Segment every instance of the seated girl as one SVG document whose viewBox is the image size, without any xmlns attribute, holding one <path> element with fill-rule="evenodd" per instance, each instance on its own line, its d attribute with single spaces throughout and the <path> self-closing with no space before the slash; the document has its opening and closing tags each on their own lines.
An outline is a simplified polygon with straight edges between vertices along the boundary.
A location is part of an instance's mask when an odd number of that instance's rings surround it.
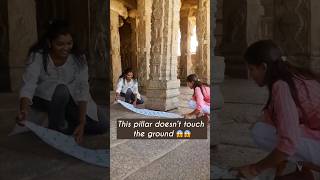
<svg viewBox="0 0 320 180">
<path fill-rule="evenodd" d="M 259 147 L 269 152 L 265 158 L 255 163 L 238 168 L 240 175 L 251 178 L 256 176 L 268 168 L 277 168 L 276 179 L 287 180 L 301 179 L 306 180 L 310 180 L 314 179 L 310 169 L 320 170 L 320 97 L 320 85 L 311 73 L 303 73 L 292 67 L 282 59 L 282 51 L 270 40 L 263 40 L 255 43 L 250 46 L 245 53 L 245 59 L 247 63 L 250 75 L 257 84 L 261 87 L 266 86 L 269 91 L 269 96 L 264 109 L 264 118 L 261 122 L 257 122 L 252 130 L 252 135 L 254 140 Z M 299 170 L 291 174 L 283 175 L 282 172 L 287 161 L 291 161 L 297 164 Z"/>
<path fill-rule="evenodd" d="M 29 113 L 30 108 L 48 113 L 48 128 L 68 134 L 74 134 L 76 142 L 80 143 L 84 133 L 93 134 L 99 134 L 107 131 L 107 117 L 98 117 L 98 109 L 92 99 L 89 92 L 88 75 L 88 68 L 84 54 L 80 53 L 76 46 L 68 25 L 65 21 L 59 20 L 51 21 L 47 31 L 44 35 L 34 46 L 30 48 L 28 61 L 25 72 L 23 76 L 23 83 L 20 92 L 20 108 L 17 120 L 20 125 L 22 121 L 26 120 Z"/>
<path fill-rule="evenodd" d="M 206 84 L 201 82 L 198 78 L 196 74 L 192 74 L 187 77 L 187 85 L 189 88 L 194 90 L 194 92 L 192 98 L 193 99 L 188 102 L 190 108 L 194 109 L 193 111 L 184 115 L 185 118 L 190 118 L 193 116 L 199 117 L 201 116 L 205 116 L 207 120 L 209 119 L 210 111 L 210 87 Z"/>
<path fill-rule="evenodd" d="M 134 75 L 132 70 L 133 69 L 129 68 L 125 70 L 119 78 L 116 90 L 116 95 L 115 100 L 118 100 L 120 97 L 121 96 L 125 98 L 125 102 L 132 104 L 135 106 L 138 104 L 143 104 L 144 102 L 138 90 L 138 82 L 135 78 L 134 80 Z"/>
</svg>

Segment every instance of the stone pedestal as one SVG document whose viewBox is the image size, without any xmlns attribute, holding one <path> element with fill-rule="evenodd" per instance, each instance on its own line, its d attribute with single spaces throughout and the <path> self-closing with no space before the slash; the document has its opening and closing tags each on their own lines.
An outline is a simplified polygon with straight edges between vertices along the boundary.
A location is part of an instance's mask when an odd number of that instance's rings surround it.
<svg viewBox="0 0 320 180">
<path fill-rule="evenodd" d="M 179 107 L 178 106 L 178 101 L 180 82 L 177 78 L 177 51 L 179 24 L 179 19 L 180 0 L 174 0 L 170 1 L 164 0 L 153 1 L 152 7 L 151 30 L 151 46 L 150 71 L 150 76 L 147 85 L 147 96 L 148 100 L 146 103 L 146 108 L 151 109 L 165 111 Z"/>
<path fill-rule="evenodd" d="M 165 111 L 177 108 L 179 104 L 178 96 L 180 95 L 179 89 L 180 85 L 180 81 L 178 80 L 159 81 L 155 80 L 149 80 L 148 83 L 147 95 L 148 99 L 145 106 L 149 108 L 147 109 L 151 109 Z"/>
</svg>

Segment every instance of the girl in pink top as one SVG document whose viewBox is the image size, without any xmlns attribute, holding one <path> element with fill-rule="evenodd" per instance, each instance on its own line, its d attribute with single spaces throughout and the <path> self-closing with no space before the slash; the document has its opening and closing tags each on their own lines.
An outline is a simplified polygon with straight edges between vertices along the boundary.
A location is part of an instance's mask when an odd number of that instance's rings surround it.
<svg viewBox="0 0 320 180">
<path fill-rule="evenodd" d="M 189 118 L 195 115 L 197 117 L 203 116 L 204 114 L 207 119 L 209 118 L 210 110 L 210 87 L 206 84 L 201 82 L 198 78 L 196 74 L 192 74 L 187 77 L 187 86 L 194 90 L 193 97 L 192 95 L 192 100 L 188 103 L 190 108 L 195 109 L 190 113 L 184 114 L 185 118 Z"/>
<path fill-rule="evenodd" d="M 263 40 L 253 44 L 246 50 L 245 57 L 250 75 L 253 79 L 260 87 L 267 86 L 269 93 L 269 97 L 264 109 L 264 120 L 255 124 L 252 130 L 252 135 L 254 140 L 258 146 L 270 152 L 268 156 L 256 163 L 244 166 L 236 169 L 239 170 L 239 175 L 247 177 L 255 177 L 267 168 L 277 168 L 276 175 L 276 179 L 288 179 L 292 180 L 297 179 L 309 180 L 314 179 L 311 170 L 320 170 L 320 85 L 311 73 L 303 73 L 298 71 L 282 60 L 282 54 L 280 49 L 270 40 Z M 299 170 L 291 174 L 281 175 L 287 161 L 292 161 L 296 163 Z"/>
</svg>

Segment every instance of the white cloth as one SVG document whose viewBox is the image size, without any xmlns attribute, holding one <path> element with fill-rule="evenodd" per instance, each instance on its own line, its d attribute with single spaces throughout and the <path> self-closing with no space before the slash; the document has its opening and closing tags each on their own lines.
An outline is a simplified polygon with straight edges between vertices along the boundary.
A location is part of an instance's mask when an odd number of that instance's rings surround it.
<svg viewBox="0 0 320 180">
<path fill-rule="evenodd" d="M 210 114 L 210 106 L 204 105 L 204 107 L 202 108 L 200 113 L 203 113 Z M 188 103 L 189 108 L 196 109 L 196 102 L 194 100 L 190 100 Z"/>
<path fill-rule="evenodd" d="M 80 66 L 78 61 L 73 55 L 69 55 L 68 59 L 62 66 L 56 67 L 53 62 L 50 56 L 49 57 L 47 68 L 47 74 L 43 67 L 42 53 L 34 53 L 30 55 L 29 60 L 22 81 L 22 86 L 20 92 L 20 97 L 27 97 L 32 101 L 33 96 L 37 96 L 46 100 L 50 101 L 57 85 L 62 84 L 66 85 L 72 97 L 76 103 L 79 101 L 87 101 L 87 115 L 94 120 L 98 121 L 97 111 L 97 107 L 91 96 L 89 92 L 88 73 L 88 68 L 86 64 Z"/>
<path fill-rule="evenodd" d="M 131 104 L 127 103 L 123 101 L 118 100 L 117 102 L 118 102 L 123 106 L 128 109 L 136 113 L 148 116 L 158 117 L 171 118 L 182 118 L 182 116 L 174 113 L 170 113 L 166 112 L 157 111 L 146 109 L 142 109 L 136 108 Z"/>
<path fill-rule="evenodd" d="M 300 138 L 298 146 L 296 148 L 296 153 L 288 159 L 290 161 L 296 163 L 299 161 L 303 161 L 310 162 L 316 165 L 320 165 L 320 158 L 319 154 L 320 150 L 320 142 L 309 138 L 305 138 L 303 137 L 301 138 Z M 258 146 L 263 149 L 270 152 L 276 147 L 278 139 L 276 130 L 272 125 L 262 122 L 257 122 L 254 126 L 252 130 L 252 135 L 253 139 Z"/>
<path fill-rule="evenodd" d="M 75 142 L 74 137 L 65 135 L 59 132 L 44 128 L 33 123 L 28 121 L 26 121 L 25 125 L 32 131 L 41 139 L 46 143 L 55 148 L 69 155 L 88 163 L 99 166 L 104 167 L 109 167 L 109 151 L 106 149 L 100 149 L 94 150 L 85 148 L 80 146 Z"/>
<path fill-rule="evenodd" d="M 59 66 L 55 66 L 50 56 L 49 57 L 47 67 L 47 73 L 43 66 L 42 53 L 34 53 L 30 55 L 29 60 L 25 72 L 23 76 L 22 87 L 20 93 L 20 97 L 26 97 L 32 100 L 33 96 L 37 96 L 46 100 L 50 101 L 57 85 L 62 84 L 66 85 L 71 95 L 75 101 L 88 101 L 89 97 L 88 71 L 87 64 L 80 66 L 78 61 L 73 55 L 69 55 L 65 64 Z"/>
<path fill-rule="evenodd" d="M 141 96 L 138 90 L 138 83 L 135 79 L 134 81 L 132 78 L 130 82 L 127 82 L 127 80 L 123 78 L 119 78 L 117 85 L 116 92 L 117 93 L 121 93 L 119 92 L 126 93 L 129 88 L 131 89 L 134 94 L 137 94 L 137 98 L 140 99 L 141 99 Z"/>
</svg>

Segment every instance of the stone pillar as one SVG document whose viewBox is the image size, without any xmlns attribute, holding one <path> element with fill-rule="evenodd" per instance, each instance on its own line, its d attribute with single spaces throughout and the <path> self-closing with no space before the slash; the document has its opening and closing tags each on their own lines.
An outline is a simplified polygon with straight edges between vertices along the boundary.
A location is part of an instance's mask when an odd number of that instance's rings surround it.
<svg viewBox="0 0 320 180">
<path fill-rule="evenodd" d="M 247 0 L 247 17 L 246 22 L 247 20 L 246 27 L 247 25 L 246 36 L 248 46 L 256 41 L 261 39 L 260 31 L 260 27 L 261 19 L 264 14 L 264 9 L 262 5 L 259 0 Z"/>
<path fill-rule="evenodd" d="M 212 101 L 212 110 L 214 111 L 220 109 L 222 109 L 224 102 L 223 96 L 220 89 L 220 85 L 223 83 L 224 79 L 225 66 L 224 57 L 221 56 L 221 36 L 223 36 L 222 24 L 221 22 L 223 18 L 222 14 L 222 10 L 223 4 L 222 0 L 218 0 L 220 1 L 213 1 L 211 10 L 216 14 L 216 16 L 212 16 L 213 18 L 213 22 L 215 22 L 211 28 L 211 37 L 214 37 L 211 41 L 210 47 L 211 51 L 210 58 L 211 56 L 211 63 L 210 65 L 212 73 L 211 83 Z"/>
<path fill-rule="evenodd" d="M 298 68 L 309 69 L 319 77 L 320 77 L 320 43 L 318 42 L 320 25 L 319 21 L 317 19 L 319 15 L 318 9 L 316 9 L 320 7 L 319 1 L 313 0 L 308 0 L 303 3 L 299 1 L 292 3 L 282 2 L 284 3 L 275 2 L 274 6 L 275 10 L 275 16 L 280 14 L 286 17 L 291 16 L 291 21 L 289 21 L 279 17 L 275 17 L 275 35 L 277 43 L 281 46 L 286 55 L 289 62 Z M 287 10 L 289 9 L 282 9 L 291 7 L 297 9 L 297 11 Z M 289 27 L 283 27 L 285 23 Z M 280 30 L 282 32 L 276 32 L 276 30 Z M 293 37 L 295 38 L 289 38 L 289 36 Z M 288 43 L 285 42 L 287 39 Z M 279 23 L 282 21 L 284 23 Z M 275 7 L 278 5 L 279 7 Z"/>
<path fill-rule="evenodd" d="M 197 19 L 196 21 L 198 46 L 197 51 L 197 60 L 198 62 L 195 67 L 195 72 L 202 81 L 205 82 L 209 83 L 210 81 L 210 49 L 209 51 L 210 45 L 210 0 L 198 0 L 198 4 Z"/>
<path fill-rule="evenodd" d="M 97 95 L 101 101 L 105 103 L 110 101 L 106 101 L 109 97 L 109 93 L 107 93 L 108 88 L 108 84 L 105 82 L 110 82 L 110 78 L 108 73 L 110 72 L 109 57 L 109 51 L 110 47 L 108 47 L 109 43 L 109 36 L 107 27 L 109 27 L 108 20 L 107 11 L 109 3 L 105 0 L 90 0 L 90 11 L 89 22 L 90 26 L 88 27 L 90 32 L 89 37 L 89 56 L 88 60 L 89 70 L 90 83 L 91 91 L 93 96 Z"/>
<path fill-rule="evenodd" d="M 274 0 L 274 31 L 275 39 L 277 43 L 282 49 L 287 57 L 287 59 L 290 63 L 299 68 L 310 70 L 320 77 L 320 45 L 319 41 L 320 35 L 319 33 L 320 29 L 320 23 L 318 19 L 320 13 L 318 8 L 320 7 L 320 2 L 316 0 L 300 0 L 292 2 L 284 1 L 279 2 Z"/>
<path fill-rule="evenodd" d="M 180 82 L 177 78 L 177 51 L 179 24 L 179 18 L 180 0 L 154 0 L 152 7 L 152 16 L 151 21 L 152 25 L 151 32 L 151 47 L 150 70 L 150 75 L 147 87 L 147 95 L 146 108 L 164 111 L 176 108 L 178 107 L 178 101 Z"/>
<path fill-rule="evenodd" d="M 110 24 L 111 44 L 111 66 L 112 70 L 110 75 L 111 77 L 113 90 L 115 90 L 116 84 L 118 80 L 118 78 L 122 71 L 121 66 L 120 46 L 119 24 L 119 14 L 111 10 L 110 13 Z"/>
<path fill-rule="evenodd" d="M 320 24 L 319 20 L 320 10 L 319 12 L 320 5 L 320 1 L 315 0 L 311 0 L 310 9 L 311 13 L 310 22 L 311 20 L 310 34 L 311 32 L 310 39 L 311 46 L 310 51 L 311 57 L 311 61 L 309 66 L 312 72 L 319 78 L 320 78 L 320 41 L 319 43 L 320 35 Z"/>
<path fill-rule="evenodd" d="M 273 39 L 273 4 L 273 0 L 260 0 L 262 5 L 264 9 L 264 15 L 261 16 L 260 28 L 260 32 L 259 32 L 261 39 Z"/>
<path fill-rule="evenodd" d="M 179 70 L 180 68 L 179 76 L 178 76 L 181 82 L 181 85 L 186 85 L 186 78 L 190 73 L 191 58 L 190 45 L 191 33 L 192 29 L 189 14 L 190 16 L 190 9 L 188 8 L 180 11 L 180 30 L 181 34 L 180 47 L 181 52 L 179 64 Z"/>
<path fill-rule="evenodd" d="M 11 91 L 19 91 L 21 83 L 22 75 L 24 71 L 28 52 L 29 48 L 37 41 L 37 35 L 36 12 L 36 5 L 34 0 L 21 1 L 17 0 L 11 0 L 7 1 L 8 5 L 8 25 L 9 25 L 8 29 L 9 39 L 8 38 L 9 46 L 9 63 L 10 75 Z"/>
<path fill-rule="evenodd" d="M 128 20 L 131 26 L 131 45 L 130 49 L 131 53 L 131 66 L 133 69 L 135 74 L 137 74 L 139 71 L 137 59 L 137 35 L 140 33 L 137 30 L 137 25 L 135 17 L 130 17 L 129 20 Z M 140 79 L 139 76 L 138 79 Z"/>
<path fill-rule="evenodd" d="M 138 0 L 137 3 L 137 15 L 136 19 L 137 23 L 137 35 L 137 47 L 138 69 L 138 76 L 140 88 L 141 93 L 146 91 L 146 85 L 147 81 L 149 78 L 148 76 L 150 72 L 149 64 L 150 60 L 150 50 L 151 44 L 150 46 L 151 36 L 151 17 L 152 5 L 152 1 L 148 0 Z"/>
<path fill-rule="evenodd" d="M 9 67 L 9 54 L 8 56 L 9 46 L 8 47 L 9 42 L 8 15 L 8 9 L 7 0 L 1 0 L 0 3 L 0 81 L 2 82 L 0 85 L 0 92 L 7 92 L 11 90 L 10 81 L 10 71 L 8 67 Z"/>
</svg>

